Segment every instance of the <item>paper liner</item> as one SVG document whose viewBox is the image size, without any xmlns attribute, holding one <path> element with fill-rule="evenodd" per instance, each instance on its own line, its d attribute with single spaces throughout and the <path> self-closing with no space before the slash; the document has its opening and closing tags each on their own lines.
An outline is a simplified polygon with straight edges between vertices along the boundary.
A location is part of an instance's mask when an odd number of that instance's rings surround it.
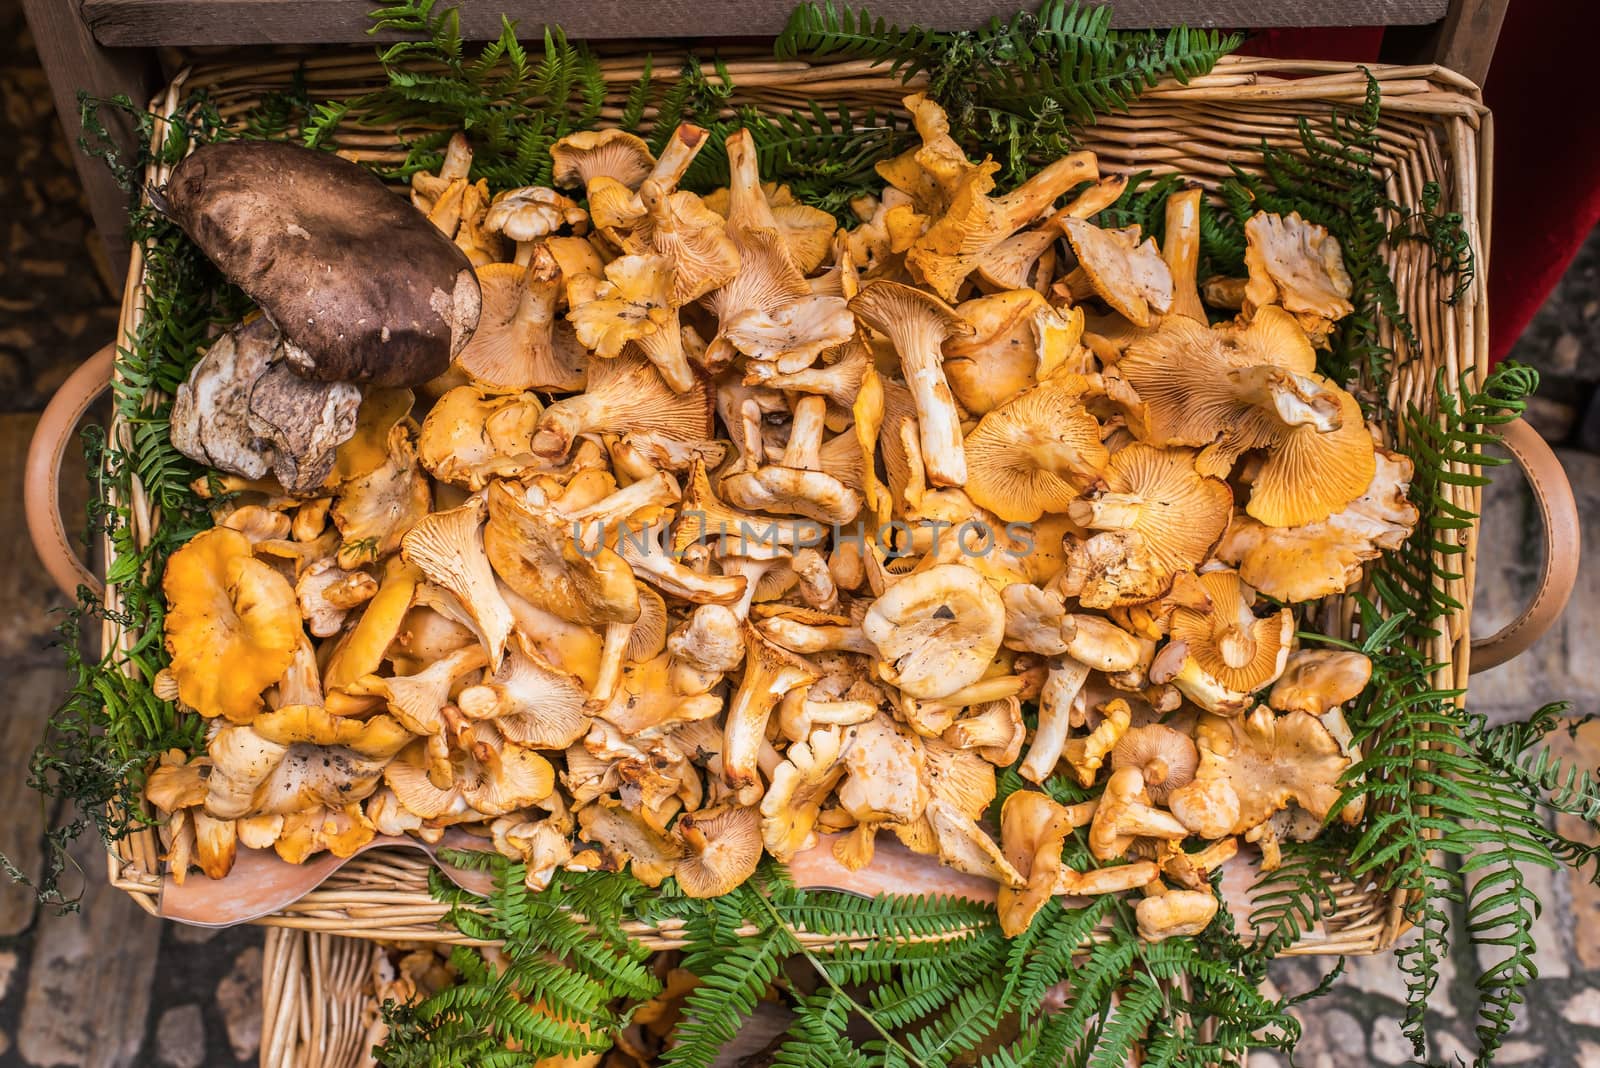
<svg viewBox="0 0 1600 1068">
<path fill-rule="evenodd" d="M 285 910 L 316 889 L 355 856 L 378 849 L 421 851 L 455 884 L 472 893 L 487 894 L 491 880 L 486 873 L 460 869 L 442 862 L 440 851 L 487 849 L 484 838 L 452 829 L 435 846 L 409 837 L 378 836 L 347 859 L 323 853 L 300 865 L 287 863 L 270 850 L 239 848 L 233 870 L 223 880 L 212 880 L 192 871 L 182 886 L 166 876 L 158 907 L 161 917 L 196 926 L 223 927 L 250 922 Z M 913 853 L 890 834 L 879 835 L 873 863 L 856 872 L 837 862 L 831 848 L 838 835 L 819 836 L 818 844 L 796 855 L 787 867 L 796 885 L 809 889 L 828 889 L 868 896 L 882 894 L 955 896 L 990 905 L 996 900 L 996 886 L 986 879 L 954 871 L 931 856 Z M 1231 911 L 1242 923 L 1254 908 L 1250 888 L 1261 874 L 1254 859 L 1239 856 L 1224 865 L 1222 887 Z M 1064 899 L 1082 905 L 1082 899 Z"/>
</svg>

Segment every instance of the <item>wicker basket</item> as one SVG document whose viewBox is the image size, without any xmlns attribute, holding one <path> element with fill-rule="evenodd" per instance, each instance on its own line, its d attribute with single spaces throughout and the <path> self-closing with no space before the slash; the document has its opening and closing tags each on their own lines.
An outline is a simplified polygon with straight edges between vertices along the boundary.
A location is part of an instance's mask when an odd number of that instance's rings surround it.
<svg viewBox="0 0 1600 1068">
<path fill-rule="evenodd" d="M 375 1068 L 377 1062 L 371 1051 L 387 1033 L 379 1022 L 381 1000 L 379 975 L 382 957 L 394 947 L 391 943 L 276 927 L 266 932 L 262 977 L 263 1022 L 259 1061 L 261 1068 Z M 1243 1052 L 1224 1062 L 1237 1068 L 1244 1068 L 1248 1054 Z M 1131 1052 L 1125 1068 L 1141 1068 L 1140 1050 Z"/>
<path fill-rule="evenodd" d="M 1367 91 L 1366 73 L 1350 64 L 1229 57 L 1189 84 L 1163 83 L 1143 94 L 1128 113 L 1108 116 L 1082 134 L 1108 171 L 1179 171 L 1209 186 L 1259 159 L 1259 143 L 1297 146 L 1296 115 L 1325 126 L 1334 108 L 1358 106 Z M 1424 183 L 1438 183 L 1446 210 L 1459 212 L 1483 265 L 1488 249 L 1490 124 L 1476 87 L 1441 67 L 1372 67 L 1384 93 L 1379 155 L 1389 195 L 1400 204 L 1418 205 Z M 438 926 L 445 908 L 427 893 L 428 858 L 414 851 L 379 849 L 350 860 L 303 898 L 258 922 L 308 931 L 397 940 L 463 940 L 459 933 Z M 1399 366 L 1389 387 L 1389 408 L 1433 411 L 1435 374 L 1481 383 L 1486 367 L 1485 269 L 1458 303 L 1445 302 L 1444 283 L 1427 266 L 1425 247 L 1410 241 L 1387 253 L 1402 303 L 1416 327 L 1421 355 Z M 724 54 L 737 87 L 728 106 L 782 109 L 839 102 L 895 109 L 908 87 L 871 63 L 777 61 L 748 50 Z M 170 115 L 202 89 L 225 117 L 238 117 L 271 90 L 287 88 L 298 69 L 312 95 L 348 98 L 369 89 L 383 74 L 370 56 L 320 54 L 312 58 L 200 67 L 180 75 L 151 108 Z M 1389 948 L 1404 928 L 1403 897 L 1335 878 L 1338 908 L 1289 953 L 1365 954 Z M 119 842 L 110 858 L 110 880 L 152 913 L 158 912 L 163 883 L 155 833 L 146 830 Z M 1426 656 L 1441 667 L 1437 686 L 1464 689 L 1470 664 L 1469 608 L 1450 615 Z M 393 162 L 403 157 L 395 136 L 381 130 L 352 128 L 339 133 L 339 143 L 353 159 Z M 608 51 L 601 60 L 612 94 L 603 115 L 614 121 L 621 113 L 622 94 L 641 74 L 641 55 Z M 124 338 L 134 331 L 145 311 L 142 253 L 135 247 L 120 323 Z M 1477 526 L 1459 533 L 1466 549 L 1464 575 L 1449 591 L 1460 604 L 1470 606 Z M 1348 634 L 1353 606 L 1332 601 L 1323 621 L 1330 632 Z M 1551 485 L 1552 531 L 1576 532 L 1575 513 L 1560 511 L 1560 485 Z M 1476 488 L 1448 486 L 1453 503 L 1477 512 L 1479 492 Z M 141 498 L 131 502 L 139 530 L 160 521 Z M 111 359 L 104 354 L 97 368 L 85 367 L 82 380 L 103 385 Z M 673 930 L 640 931 L 658 948 L 676 945 Z M 103 640 L 127 646 L 135 637 L 108 623 Z M 1513 635 L 1523 647 L 1540 628 L 1524 620 Z M 1556 602 L 1572 584 L 1547 574 Z M 146 184 L 159 187 L 169 168 L 153 166 Z M 1551 551 L 1546 558 L 1558 567 L 1573 551 Z M 1529 432 L 1526 449 L 1543 448 Z M 656 70 L 670 69 L 657 51 Z M 118 606 L 114 587 L 107 604 Z"/>
<path fill-rule="evenodd" d="M 262 991 L 263 1018 L 259 1061 L 263 1068 L 365 1068 L 376 1063 L 369 1053 L 375 1039 L 372 1026 L 379 1013 L 374 992 L 374 971 L 383 948 L 376 942 L 278 928 L 267 931 L 263 958 Z"/>
</svg>

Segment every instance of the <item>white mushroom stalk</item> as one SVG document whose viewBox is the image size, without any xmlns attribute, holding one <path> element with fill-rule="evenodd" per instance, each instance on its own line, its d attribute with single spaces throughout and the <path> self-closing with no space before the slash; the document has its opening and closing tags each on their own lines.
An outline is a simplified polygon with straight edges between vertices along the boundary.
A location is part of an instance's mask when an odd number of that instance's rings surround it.
<svg viewBox="0 0 1600 1068">
<path fill-rule="evenodd" d="M 451 511 L 430 515 L 411 529 L 402 540 L 402 554 L 432 580 L 456 596 L 469 616 L 493 665 L 500 664 L 513 623 L 510 610 L 496 587 L 494 574 L 484 550 L 482 530 L 487 508 L 482 498 L 473 497 L 465 505 Z"/>
<path fill-rule="evenodd" d="M 728 501 L 736 507 L 751 511 L 788 512 L 835 524 L 848 523 L 857 516 L 862 499 L 834 476 L 821 470 L 821 447 L 825 428 L 826 402 L 821 396 L 806 396 L 796 402 L 790 435 L 778 464 L 761 465 L 750 471 L 733 473 L 723 479 L 721 488 Z"/>
<path fill-rule="evenodd" d="M 844 342 L 853 331 L 840 298 L 815 297 L 790 252 L 760 184 L 755 144 L 748 132 L 740 130 L 726 140 L 730 174 L 727 232 L 738 252 L 740 271 L 728 282 L 706 299 L 721 327 L 704 354 L 705 365 L 714 372 L 727 366 L 740 349 L 729 328 L 747 327 L 741 338 L 747 348 L 776 357 L 789 356 L 801 362 L 779 368 L 787 372 L 804 368 L 823 349 Z M 835 307 L 842 317 L 828 311 Z"/>
<path fill-rule="evenodd" d="M 730 702 L 726 716 L 722 754 L 724 779 L 730 787 L 741 792 L 758 787 L 756 763 L 767 722 L 778 701 L 790 690 L 814 681 L 818 675 L 806 662 L 770 643 L 753 631 L 746 631 L 748 653 L 740 683 Z"/>
<path fill-rule="evenodd" d="M 851 309 L 863 322 L 890 339 L 898 355 L 916 406 L 922 457 L 929 481 L 936 486 L 959 486 L 966 482 L 967 472 L 960 417 L 942 368 L 941 346 L 947 338 L 971 333 L 971 327 L 938 298 L 899 283 L 879 281 L 868 284 L 851 302 Z"/>
</svg>

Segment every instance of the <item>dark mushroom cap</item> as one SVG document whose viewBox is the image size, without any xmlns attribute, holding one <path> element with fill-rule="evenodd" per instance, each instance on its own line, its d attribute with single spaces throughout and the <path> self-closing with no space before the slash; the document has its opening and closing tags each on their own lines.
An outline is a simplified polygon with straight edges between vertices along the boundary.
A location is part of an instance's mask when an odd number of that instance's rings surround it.
<svg viewBox="0 0 1600 1068">
<path fill-rule="evenodd" d="M 231 280 L 256 301 L 289 342 L 287 357 L 292 368 L 304 378 L 415 387 L 445 372 L 476 326 L 481 300 L 473 270 L 464 253 L 409 204 L 362 167 L 331 154 L 276 142 L 234 142 L 201 146 L 175 168 L 162 198 L 167 212 Z"/>
</svg>

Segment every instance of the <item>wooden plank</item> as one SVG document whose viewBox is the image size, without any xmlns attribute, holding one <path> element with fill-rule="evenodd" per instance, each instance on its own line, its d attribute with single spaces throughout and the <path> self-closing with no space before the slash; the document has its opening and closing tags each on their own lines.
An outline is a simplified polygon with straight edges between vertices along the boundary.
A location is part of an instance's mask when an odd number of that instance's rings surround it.
<svg viewBox="0 0 1600 1068">
<path fill-rule="evenodd" d="M 23 9 L 50 86 L 98 232 L 105 243 L 115 291 L 121 292 L 128 265 L 129 245 L 126 235 L 127 199 L 102 162 L 88 158 L 78 147 L 81 125 L 77 94 L 81 90 L 101 99 L 124 93 L 142 108 L 157 86 L 154 59 L 148 52 L 109 51 L 98 44 L 70 0 L 23 0 Z M 108 124 L 124 152 L 132 150 L 131 124 Z"/>
<path fill-rule="evenodd" d="M 70 683 L 54 631 L 68 600 L 54 588 L 35 555 L 23 524 L 13 522 L 0 531 L 0 556 L 13 563 L 0 574 L 0 673 L 7 681 L 9 701 L 0 720 L 0 813 L 0 851 L 31 880 L 37 880 L 43 867 L 43 837 L 51 812 L 42 799 L 26 786 L 31 753 L 43 737 L 45 722 L 64 697 Z M 0 414 L 0 499 L 15 502 L 22 498 L 23 460 L 38 417 L 30 413 Z M 36 911 L 34 889 L 0 878 L 0 936 L 18 935 L 32 924 Z M 80 449 L 68 451 L 63 467 L 64 511 L 71 529 L 81 529 L 87 498 L 86 472 Z"/>
<path fill-rule="evenodd" d="M 365 42 L 373 0 L 82 0 L 83 16 L 102 45 L 129 46 Z M 473 40 L 497 36 L 502 12 L 519 21 L 526 33 L 546 23 L 562 26 L 570 36 L 587 38 L 760 36 L 778 33 L 793 5 L 791 0 L 665 0 L 644 4 L 602 0 L 460 0 L 462 33 Z M 1447 0 L 1145 0 L 1117 0 L 1113 22 L 1122 26 L 1162 26 L 1171 25 L 1249 27 L 1388 25 L 1429 23 L 1445 17 Z M 952 28 L 977 26 L 993 15 L 1010 15 L 1019 8 L 1018 0 L 879 0 L 870 10 L 889 21 Z M 37 5 L 60 0 L 30 0 Z"/>
<path fill-rule="evenodd" d="M 1510 0 L 1453 0 L 1449 13 L 1439 28 L 1433 61 L 1465 75 L 1481 87 L 1486 79 L 1500 32 Z"/>
<path fill-rule="evenodd" d="M 0 555 L 9 565 L 0 569 L 0 664 L 40 663 L 59 667 L 64 661 L 56 629 L 73 600 L 57 589 L 39 561 L 20 516 L 0 527 Z M 24 458 L 39 416 L 32 413 L 0 413 L 0 499 L 14 505 L 23 499 Z M 60 481 L 61 509 L 67 531 L 77 549 L 82 552 L 88 494 L 87 472 L 83 452 L 75 437 L 64 454 Z M 59 361 L 69 365 L 79 358 L 77 353 L 63 352 Z M 38 380 L 61 380 L 50 370 L 42 370 Z"/>
<path fill-rule="evenodd" d="M 43 840 L 51 807 L 27 786 L 29 759 L 43 736 L 46 720 L 69 688 L 67 672 L 59 666 L 16 667 L 8 663 L 3 666 L 9 695 L 7 711 L 0 723 L 0 810 L 8 814 L 0 824 L 0 852 L 31 881 L 38 881 L 44 866 Z M 32 926 L 37 908 L 35 889 L 0 877 L 0 935 L 15 936 Z M 98 847 L 98 838 L 92 830 L 88 833 Z"/>
<path fill-rule="evenodd" d="M 79 1068 L 129 1068 L 138 1063 L 150 1006 L 152 981 L 156 969 L 162 922 L 139 908 L 127 894 L 107 884 L 104 846 L 92 833 L 75 845 L 73 853 L 87 880 L 79 912 L 65 915 L 46 914 L 39 920 L 17 1034 L 18 1051 L 27 1064 Z"/>
<path fill-rule="evenodd" d="M 1486 79 L 1510 0 L 1450 0 L 1449 10 L 1441 20 L 1431 25 L 1398 27 L 1385 35 L 1381 58 L 1386 62 L 1411 63 L 1438 63 L 1467 77 L 1481 87 Z"/>
</svg>

